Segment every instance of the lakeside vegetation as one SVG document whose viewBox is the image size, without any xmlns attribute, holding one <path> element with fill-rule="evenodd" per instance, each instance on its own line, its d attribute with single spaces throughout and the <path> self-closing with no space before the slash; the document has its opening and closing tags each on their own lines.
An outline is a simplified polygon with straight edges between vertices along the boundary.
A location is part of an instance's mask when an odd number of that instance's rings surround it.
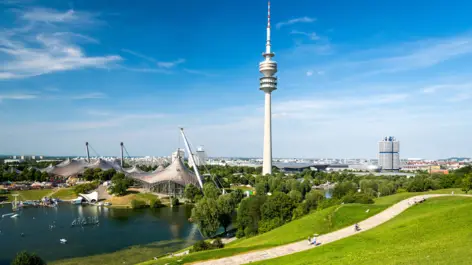
<svg viewBox="0 0 472 265">
<path fill-rule="evenodd" d="M 252 264 L 269 264 L 273 265 L 282 264 L 368 264 L 385 264 L 472 264 L 472 258 L 470 254 L 470 224 L 472 220 L 472 198 L 460 197 L 443 197 L 430 199 L 423 203 L 407 210 L 388 222 L 370 230 L 320 247 L 286 256 L 254 263 Z"/>
<path fill-rule="evenodd" d="M 49 265 L 81 265 L 85 264 L 90 265 L 116 265 L 118 260 L 120 264 L 136 264 L 156 257 L 160 257 L 168 253 L 184 248 L 193 243 L 193 241 L 177 240 L 171 240 L 167 241 L 161 241 L 142 245 L 134 246 L 111 253 L 102 254 L 85 257 L 81 257 L 48 262 Z"/>
</svg>

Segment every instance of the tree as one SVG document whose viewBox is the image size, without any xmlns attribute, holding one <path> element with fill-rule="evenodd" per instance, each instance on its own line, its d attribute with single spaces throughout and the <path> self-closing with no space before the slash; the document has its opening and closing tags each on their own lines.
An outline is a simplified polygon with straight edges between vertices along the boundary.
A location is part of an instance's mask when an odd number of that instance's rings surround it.
<svg viewBox="0 0 472 265">
<path fill-rule="evenodd" d="M 190 184 L 186 186 L 184 192 L 184 197 L 189 200 L 193 203 L 194 203 L 197 195 L 202 195 L 202 193 L 200 189 L 194 185 L 192 184 Z"/>
<path fill-rule="evenodd" d="M 348 181 L 344 181 L 346 182 L 341 182 L 339 183 L 334 187 L 332 196 L 335 198 L 339 199 L 350 193 L 354 193 L 357 192 L 357 186 L 355 183 Z"/>
<path fill-rule="evenodd" d="M 244 197 L 244 194 L 242 190 L 241 189 L 237 189 L 230 193 L 230 194 L 233 200 L 233 205 L 235 205 L 235 206 L 239 204 Z"/>
<path fill-rule="evenodd" d="M 275 192 L 272 196 L 268 197 L 268 198 L 262 206 L 261 209 L 261 215 L 263 220 L 267 220 L 272 219 L 278 217 L 284 222 L 291 220 L 292 216 L 292 211 L 296 206 L 292 200 L 287 194 L 280 192 Z"/>
<path fill-rule="evenodd" d="M 112 184 L 110 189 L 111 193 L 121 196 L 126 194 L 127 190 L 131 185 L 132 184 L 132 180 L 128 178 L 122 173 L 118 173 L 114 175 L 112 179 Z"/>
<path fill-rule="evenodd" d="M 257 183 L 255 187 L 256 191 L 256 194 L 260 195 L 264 195 L 266 194 L 268 190 L 268 186 L 267 182 L 263 181 L 261 181 Z"/>
<path fill-rule="evenodd" d="M 324 195 L 321 191 L 315 190 L 313 190 L 306 194 L 306 200 L 307 208 L 311 210 L 316 209 L 321 201 L 324 200 Z"/>
<path fill-rule="evenodd" d="M 467 194 L 472 188 L 472 173 L 468 173 L 463 176 L 465 176 L 462 181 L 462 190 Z"/>
<path fill-rule="evenodd" d="M 224 227 L 225 232 L 227 231 L 227 227 L 231 224 L 232 218 L 233 213 L 236 205 L 234 203 L 233 196 L 230 194 L 226 194 L 220 196 L 217 201 L 218 213 L 218 219 L 220 223 L 220 225 Z"/>
<path fill-rule="evenodd" d="M 18 253 L 17 253 L 15 257 L 11 263 L 11 265 L 46 265 L 46 261 L 45 263 L 40 257 L 33 253 L 34 254 L 31 254 L 25 251 L 23 251 Z"/>
<path fill-rule="evenodd" d="M 290 191 L 288 195 L 289 195 L 289 196 L 294 202 L 295 203 L 300 203 L 303 199 L 302 193 L 300 191 L 296 190 L 291 190 L 293 191 Z"/>
<path fill-rule="evenodd" d="M 215 200 L 217 199 L 221 192 L 220 191 L 215 185 L 215 184 L 211 182 L 208 182 L 204 184 L 203 188 L 203 192 L 205 197 L 214 199 Z"/>
<path fill-rule="evenodd" d="M 198 226 L 200 230 L 203 235 L 209 237 L 215 233 L 219 227 L 220 223 L 218 217 L 218 206 L 216 200 L 208 197 L 205 197 L 198 201 L 195 206 L 192 210 L 191 218 Z"/>
<path fill-rule="evenodd" d="M 256 195 L 243 199 L 239 205 L 237 213 L 237 219 L 238 237 L 246 236 L 250 236 L 256 234 L 258 230 L 259 221 L 261 220 L 261 207 L 267 199 L 267 196 Z"/>
</svg>

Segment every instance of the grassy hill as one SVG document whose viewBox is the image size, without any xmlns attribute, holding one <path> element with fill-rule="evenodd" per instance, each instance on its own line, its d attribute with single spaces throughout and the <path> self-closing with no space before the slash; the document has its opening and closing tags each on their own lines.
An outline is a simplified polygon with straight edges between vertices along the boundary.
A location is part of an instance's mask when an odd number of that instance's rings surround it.
<svg viewBox="0 0 472 265">
<path fill-rule="evenodd" d="M 470 256 L 470 245 L 472 241 L 472 231 L 470 227 L 472 220 L 472 198 L 458 197 L 444 197 L 431 199 L 422 204 L 409 209 L 395 218 L 376 228 L 345 239 L 306 251 L 274 259 L 263 261 L 255 264 L 359 264 L 365 265 L 374 264 L 472 264 L 472 256 Z"/>
<path fill-rule="evenodd" d="M 446 189 L 420 193 L 400 193 L 376 199 L 375 204 L 368 205 L 356 204 L 348 204 L 328 208 L 321 211 L 314 212 L 266 233 L 254 237 L 239 239 L 228 244 L 222 249 L 213 250 L 194 253 L 176 258 L 162 258 L 158 260 L 149 261 L 141 264 L 142 265 L 178 264 L 189 263 L 197 261 L 215 259 L 234 255 L 255 250 L 269 248 L 286 244 L 305 239 L 310 236 L 316 233 L 323 234 L 334 231 L 366 219 L 382 211 L 392 205 L 402 200 L 416 195 L 430 193 L 451 193 L 453 190 L 456 194 L 461 193 L 459 189 Z M 370 208 L 369 212 L 365 211 Z"/>
</svg>

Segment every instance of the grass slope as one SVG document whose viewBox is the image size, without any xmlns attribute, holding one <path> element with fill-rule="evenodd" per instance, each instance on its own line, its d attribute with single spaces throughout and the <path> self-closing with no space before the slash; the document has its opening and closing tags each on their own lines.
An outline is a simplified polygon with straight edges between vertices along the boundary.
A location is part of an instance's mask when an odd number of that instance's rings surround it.
<svg viewBox="0 0 472 265">
<path fill-rule="evenodd" d="M 259 249 L 263 249 L 290 243 L 307 238 L 315 233 L 322 234 L 337 230 L 344 227 L 365 219 L 380 212 L 388 207 L 388 205 L 372 205 L 348 204 L 346 205 L 336 206 L 312 213 L 299 219 L 286 224 L 278 228 L 257 236 L 245 239 L 237 240 L 227 245 L 222 249 L 199 252 L 175 258 L 162 258 L 158 260 L 146 262 L 142 264 L 179 264 L 224 257 Z M 365 211 L 370 208 L 369 212 Z"/>
<path fill-rule="evenodd" d="M 472 257 L 470 253 L 470 245 L 472 241 L 472 231 L 470 227 L 472 220 L 472 198 L 458 197 L 444 197 L 431 199 L 422 204 L 413 207 L 386 223 L 376 228 L 345 239 L 306 251 L 278 258 L 255 263 L 260 264 L 358 264 L 368 265 L 373 264 L 472 264 Z"/>
<path fill-rule="evenodd" d="M 77 196 L 72 188 L 60 188 L 52 194 L 51 197 L 58 198 L 64 200 L 69 200 L 77 198 Z"/>
<path fill-rule="evenodd" d="M 14 194 L 19 194 L 18 199 L 19 201 L 32 200 L 39 200 L 45 196 L 47 196 L 53 193 L 55 191 L 51 189 L 44 189 L 42 190 L 30 190 L 16 191 L 12 191 L 8 196 L 9 201 L 13 201 L 14 199 L 15 198 L 11 195 Z"/>
<path fill-rule="evenodd" d="M 255 250 L 269 248 L 286 244 L 305 239 L 310 236 L 316 233 L 323 234 L 334 231 L 366 219 L 384 210 L 394 204 L 407 198 L 417 195 L 431 193 L 441 193 L 448 194 L 454 191 L 455 194 L 463 193 L 458 189 L 445 189 L 436 191 L 411 193 L 408 192 L 395 194 L 390 196 L 382 197 L 376 199 L 374 205 L 348 204 L 341 206 L 336 206 L 320 211 L 315 212 L 266 233 L 254 237 L 239 239 L 228 244 L 222 249 L 199 252 L 176 258 L 162 258 L 158 260 L 145 262 L 141 265 L 179 264 L 212 259 L 217 259 Z M 370 209 L 367 214 L 366 209 Z"/>
</svg>

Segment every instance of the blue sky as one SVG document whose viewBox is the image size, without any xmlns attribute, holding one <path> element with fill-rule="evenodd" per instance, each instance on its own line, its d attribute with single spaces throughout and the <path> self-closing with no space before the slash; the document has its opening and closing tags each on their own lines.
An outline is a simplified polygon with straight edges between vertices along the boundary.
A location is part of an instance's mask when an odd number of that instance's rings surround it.
<svg viewBox="0 0 472 265">
<path fill-rule="evenodd" d="M 182 144 L 177 127 L 184 126 L 193 145 L 204 145 L 210 156 L 262 156 L 263 94 L 258 88 L 258 64 L 265 47 L 266 1 L 187 0 L 172 1 L 52 1 L 2 0 L 0 6 L 0 125 L 0 153 L 18 154 L 74 155 L 83 153 L 83 145 L 86 140 L 102 155 L 118 155 L 120 141 L 124 141 L 131 155 L 167 155 Z M 272 48 L 279 66 L 279 87 L 273 94 L 273 157 L 376 157 L 377 141 L 389 134 L 401 140 L 401 157 L 441 158 L 451 156 L 471 156 L 472 139 L 466 134 L 472 130 L 472 77 L 470 73 L 472 54 L 472 20 L 469 13 L 472 3 L 465 1 L 352 1 L 272 0 Z"/>
</svg>

